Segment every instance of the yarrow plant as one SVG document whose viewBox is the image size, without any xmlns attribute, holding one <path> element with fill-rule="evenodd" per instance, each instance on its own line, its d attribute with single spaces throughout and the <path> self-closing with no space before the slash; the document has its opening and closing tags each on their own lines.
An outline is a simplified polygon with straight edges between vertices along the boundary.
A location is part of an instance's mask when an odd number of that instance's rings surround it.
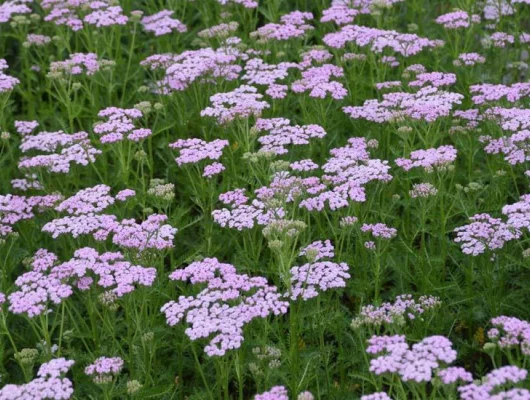
<svg viewBox="0 0 530 400">
<path fill-rule="evenodd" d="M 0 399 L 170 398 L 219 400 L 274 399 L 308 400 L 323 399 L 406 400 L 471 399 L 530 399 L 528 371 L 530 352 L 528 261 L 530 257 L 530 57 L 529 0 L 440 1 L 414 0 L 170 0 L 0 0 L 0 319 Z"/>
</svg>

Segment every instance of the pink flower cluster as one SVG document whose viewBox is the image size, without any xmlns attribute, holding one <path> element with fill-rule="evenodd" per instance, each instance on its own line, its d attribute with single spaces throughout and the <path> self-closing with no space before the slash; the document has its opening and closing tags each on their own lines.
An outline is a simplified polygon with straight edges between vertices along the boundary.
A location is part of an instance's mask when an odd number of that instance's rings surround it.
<svg viewBox="0 0 530 400">
<path fill-rule="evenodd" d="M 437 148 L 433 148 L 425 150 L 418 150 L 411 152 L 409 159 L 405 158 L 399 158 L 395 160 L 396 164 L 406 171 L 408 171 L 414 168 L 423 168 L 426 172 L 431 172 L 435 169 L 443 169 L 456 160 L 457 154 L 456 148 L 450 145 L 445 145 Z"/>
<path fill-rule="evenodd" d="M 171 18 L 174 12 L 170 10 L 162 10 L 155 14 L 148 16 L 143 17 L 141 21 L 145 31 L 152 32 L 157 36 L 168 34 L 174 31 L 178 32 L 183 33 L 187 31 L 187 27 L 180 20 Z"/>
<path fill-rule="evenodd" d="M 330 261 L 321 261 L 322 258 L 334 258 L 334 247 L 328 239 L 324 242 L 320 241 L 314 242 L 301 250 L 300 254 L 312 259 L 309 263 L 291 268 L 290 272 L 291 278 L 291 285 L 290 292 L 284 295 L 289 296 L 292 301 L 301 298 L 305 301 L 318 296 L 319 292 L 346 287 L 346 280 L 350 278 L 349 267 L 347 264 L 343 263 L 338 264 Z"/>
<path fill-rule="evenodd" d="M 335 48 L 344 48 L 348 43 L 352 42 L 359 47 L 365 47 L 370 45 L 370 50 L 375 53 L 381 54 L 388 49 L 405 57 L 409 57 L 419 53 L 424 49 L 431 49 L 443 45 L 443 41 L 439 40 L 432 40 L 420 37 L 415 34 L 405 34 L 390 30 L 384 30 L 357 25 L 346 25 L 337 32 L 326 34 L 323 39 L 324 43 L 330 47 Z"/>
<path fill-rule="evenodd" d="M 263 97 L 254 86 L 243 85 L 230 92 L 218 93 L 210 97 L 212 106 L 208 107 L 201 111 L 201 116 L 208 116 L 216 119 L 219 124 L 226 124 L 240 118 L 260 117 L 263 111 L 271 106 L 268 103 L 262 100 Z"/>
<path fill-rule="evenodd" d="M 530 392 L 526 389 L 512 389 L 505 391 L 498 391 L 499 388 L 505 388 L 510 384 L 514 384 L 526 380 L 528 373 L 526 370 L 515 366 L 504 366 L 490 372 L 484 376 L 483 383 L 478 384 L 472 383 L 458 388 L 461 400 L 466 400 L 489 399 L 493 400 L 512 399 L 530 399 Z"/>
<path fill-rule="evenodd" d="M 15 86 L 19 84 L 21 82 L 16 78 L 12 77 L 4 73 L 4 72 L 8 67 L 7 63 L 4 59 L 0 59 L 0 93 L 8 92 L 13 90 Z"/>
<path fill-rule="evenodd" d="M 301 93 L 308 92 L 310 97 L 315 98 L 326 98 L 328 95 L 337 101 L 347 96 L 347 91 L 342 83 L 332 80 L 332 78 L 336 78 L 343 77 L 344 73 L 341 67 L 331 64 L 323 64 L 325 65 L 309 68 L 302 72 L 302 78 L 292 83 L 291 89 L 295 93 Z"/>
<path fill-rule="evenodd" d="M 52 38 L 48 36 L 44 35 L 36 34 L 28 34 L 26 37 L 26 42 L 30 44 L 30 45 L 41 46 L 51 43 Z"/>
<path fill-rule="evenodd" d="M 397 234 L 397 229 L 389 227 L 383 223 L 378 223 L 374 224 L 362 224 L 361 231 L 365 233 L 370 233 L 375 238 L 390 239 L 394 238 Z"/>
<path fill-rule="evenodd" d="M 97 241 L 105 241 L 111 234 L 113 243 L 119 246 L 141 252 L 151 249 L 156 250 L 162 250 L 174 247 L 173 242 L 177 229 L 163 222 L 167 222 L 167 215 L 151 214 L 145 221 L 138 223 L 133 219 L 125 219 L 120 222 L 114 214 L 99 214 L 115 202 L 109 194 L 110 188 L 104 185 L 98 185 L 94 187 L 82 190 L 59 205 L 55 210 L 68 212 L 68 216 L 55 219 L 44 225 L 42 231 L 49 233 L 55 238 L 68 233 L 75 238 L 81 235 L 92 235 Z M 132 195 L 131 191 L 121 191 L 116 197 L 126 199 Z"/>
<path fill-rule="evenodd" d="M 109 107 L 100 111 L 97 115 L 101 118 L 105 118 L 106 121 L 95 124 L 93 129 L 95 133 L 101 136 L 100 140 L 103 143 L 114 143 L 122 141 L 126 136 L 129 141 L 138 142 L 153 134 L 151 130 L 146 128 L 136 128 L 134 121 L 144 116 L 143 115 L 142 111 L 134 108 L 132 109 L 123 109 L 115 107 Z"/>
<path fill-rule="evenodd" d="M 123 9 L 119 6 L 112 5 L 110 0 L 105 0 L 95 1 L 89 0 L 43 0 L 41 3 L 42 8 L 48 12 L 44 19 L 45 21 L 54 23 L 59 26 L 64 25 L 75 31 L 83 29 L 83 22 L 98 27 L 105 27 L 117 25 L 125 25 L 128 21 L 128 17 L 123 14 Z"/>
<path fill-rule="evenodd" d="M 83 75 L 91 76 L 100 70 L 100 63 L 97 54 L 93 53 L 73 53 L 64 61 L 58 61 L 50 63 L 50 73 L 58 73 L 66 75 Z"/>
<path fill-rule="evenodd" d="M 137 266 L 125 261 L 122 254 L 118 252 L 109 252 L 100 254 L 94 249 L 88 247 L 76 250 L 71 260 L 58 264 L 58 259 L 56 255 L 44 249 L 37 250 L 32 261 L 32 270 L 18 277 L 15 284 L 19 289 L 9 295 L 10 311 L 16 314 L 26 313 L 31 318 L 49 310 L 49 303 L 58 304 L 73 294 L 73 288 L 76 287 L 81 290 L 88 290 L 97 280 L 97 285 L 118 298 L 135 290 L 135 285 L 151 286 L 156 278 L 156 269 Z"/>
<path fill-rule="evenodd" d="M 489 339 L 496 343 L 501 349 L 509 349 L 516 348 L 523 354 L 527 356 L 530 355 L 530 324 L 526 321 L 513 317 L 503 316 L 499 316 L 491 320 L 492 327 L 487 334 Z"/>
<path fill-rule="evenodd" d="M 366 100 L 362 106 L 348 106 L 343 108 L 344 112 L 354 119 L 363 119 L 378 123 L 397 121 L 407 118 L 429 122 L 433 122 L 440 118 L 449 116 L 454 106 L 462 102 L 464 96 L 458 93 L 442 91 L 432 86 L 427 86 L 414 93 L 398 92 L 382 94 L 382 101 L 376 99 Z"/>
<path fill-rule="evenodd" d="M 20 385 L 8 384 L 0 389 L 0 400 L 69 400 L 73 395 L 74 391 L 72 383 L 68 378 L 63 377 L 73 365 L 74 361 L 63 358 L 57 358 L 42 364 L 37 373 L 37 378 L 27 383 Z"/>
<path fill-rule="evenodd" d="M 193 284 L 206 284 L 206 288 L 194 296 L 180 296 L 178 301 L 171 301 L 165 304 L 161 310 L 166 316 L 167 323 L 172 327 L 184 319 L 192 326 L 186 329 L 186 333 L 191 340 L 195 340 L 215 335 L 205 349 L 206 353 L 211 356 L 223 356 L 226 351 L 239 348 L 244 339 L 243 334 L 244 326 L 257 318 L 265 318 L 271 314 L 278 315 L 287 313 L 288 303 L 283 301 L 275 286 L 270 286 L 265 278 L 238 274 L 234 266 L 220 262 L 215 258 L 207 258 L 202 261 L 192 263 L 185 268 L 174 271 L 170 276 L 170 280 L 183 281 L 189 281 Z"/>
<path fill-rule="evenodd" d="M 310 211 L 322 211 L 327 203 L 331 210 L 347 207 L 351 201 L 360 202 L 366 201 L 365 186 L 371 182 L 388 182 L 393 178 L 389 173 L 390 168 L 387 161 L 376 159 L 371 159 L 368 150 L 368 144 L 366 138 L 350 138 L 345 146 L 329 150 L 332 156 L 321 168 L 326 174 L 321 177 L 322 184 L 314 185 L 314 189 L 308 193 L 313 196 L 301 201 L 299 206 Z"/>
<path fill-rule="evenodd" d="M 72 134 L 68 134 L 62 131 L 52 132 L 42 132 L 36 135 L 31 136 L 27 133 L 34 126 L 27 124 L 23 125 L 19 124 L 17 128 L 26 135 L 22 138 L 20 149 L 24 154 L 36 151 L 49 154 L 42 154 L 31 156 L 25 156 L 20 159 L 18 167 L 24 170 L 42 168 L 52 173 L 61 173 L 65 174 L 69 173 L 73 165 L 87 166 L 91 163 L 95 162 L 96 157 L 103 152 L 93 147 L 86 132 L 80 132 Z"/>
<path fill-rule="evenodd" d="M 190 139 L 181 139 L 169 145 L 169 148 L 178 149 L 180 153 L 178 157 L 175 160 L 179 166 L 190 164 L 197 164 L 204 160 L 210 160 L 212 161 L 219 160 L 225 147 L 229 145 L 229 141 L 219 139 L 209 142 L 196 138 Z M 203 171 L 203 176 L 207 177 L 211 177 L 220 173 L 226 168 L 220 163 L 214 163 L 206 165 Z"/>
<path fill-rule="evenodd" d="M 13 225 L 20 221 L 34 219 L 36 211 L 41 212 L 52 208 L 62 199 L 61 195 L 54 194 L 42 196 L 18 196 L 10 194 L 5 195 L 0 195 L 0 238 L 14 232 L 13 231 Z"/>
<path fill-rule="evenodd" d="M 119 374 L 123 368 L 124 362 L 120 357 L 100 357 L 91 364 L 85 368 L 85 374 L 91 377 L 97 383 L 107 383 L 112 381 L 113 377 Z"/>
<path fill-rule="evenodd" d="M 494 218 L 487 214 L 478 214 L 470 218 L 471 223 L 467 225 L 459 227 L 455 229 L 457 236 L 454 240 L 457 243 L 461 243 L 462 253 L 476 256 L 483 253 L 487 250 L 497 250 L 502 248 L 506 242 L 516 239 L 520 236 L 520 232 L 498 218 Z"/>
<path fill-rule="evenodd" d="M 338 25 L 344 25 L 351 24 L 354 20 L 356 16 L 360 13 L 358 10 L 348 7 L 347 2 L 332 2 L 332 5 L 328 8 L 323 10 L 322 16 L 320 20 L 321 23 L 329 22 L 333 22 Z"/>
<path fill-rule="evenodd" d="M 479 105 L 489 102 L 495 102 L 504 99 L 511 103 L 515 103 L 524 98 L 530 96 L 530 83 L 526 82 L 521 83 L 516 83 L 510 86 L 499 84 L 492 84 L 484 83 L 470 86 L 469 90 L 473 95 L 472 99 L 474 104 Z"/>
<path fill-rule="evenodd" d="M 314 28 L 306 22 L 313 19 L 312 13 L 306 12 L 295 11 L 284 15 L 280 18 L 280 23 L 269 23 L 257 29 L 257 31 L 250 33 L 251 37 L 255 37 L 261 42 L 266 42 L 272 40 L 281 41 L 304 37 L 306 33 Z"/>
<path fill-rule="evenodd" d="M 530 141 L 530 130 L 522 130 L 512 135 L 505 136 L 495 139 L 489 136 L 482 136 L 479 138 L 481 142 L 486 143 L 484 149 L 487 154 L 503 154 L 505 160 L 513 165 L 524 163 L 530 159 L 529 145 Z"/>
<path fill-rule="evenodd" d="M 221 78 L 230 81 L 237 79 L 242 69 L 236 62 L 240 59 L 241 55 L 240 51 L 234 48 L 228 47 L 214 50 L 210 48 L 186 51 L 178 55 L 168 54 L 157 54 L 150 56 L 140 63 L 142 66 L 147 67 L 153 71 L 164 70 L 164 75 L 163 79 L 156 82 L 157 92 L 164 94 L 168 94 L 174 91 L 182 91 L 186 89 L 194 82 L 203 82 Z"/>
<path fill-rule="evenodd" d="M 440 306 L 441 302 L 438 297 L 428 296 L 422 296 L 416 301 L 411 294 L 398 295 L 393 303 L 384 303 L 377 307 L 373 305 L 362 306 L 359 316 L 352 320 L 352 326 L 356 328 L 361 326 L 376 327 L 388 324 L 404 324 L 407 319 L 413 321 L 419 316 Z"/>
<path fill-rule="evenodd" d="M 448 86 L 453 85 L 457 81 L 455 73 L 430 72 L 430 73 L 424 72 L 426 73 L 420 73 L 416 75 L 415 80 L 409 82 L 408 85 L 411 87 L 421 87 L 430 86 L 438 88 L 444 86 Z"/>
<path fill-rule="evenodd" d="M 374 336 L 367 341 L 369 345 L 366 351 L 370 354 L 378 355 L 378 357 L 370 361 L 370 371 L 378 375 L 382 375 L 388 373 L 395 373 L 399 375 L 403 381 L 426 382 L 430 382 L 433 377 L 433 371 L 440 368 L 445 364 L 449 364 L 455 361 L 457 356 L 456 352 L 452 347 L 452 343 L 446 338 L 442 336 L 432 336 L 425 338 L 411 347 L 406 343 L 405 336 Z"/>
<path fill-rule="evenodd" d="M 36 129 L 39 125 L 38 121 L 25 121 L 15 120 L 14 123 L 16 131 L 23 136 L 30 134 L 32 131 Z"/>
<path fill-rule="evenodd" d="M 260 394 L 257 394 L 254 398 L 254 400 L 289 400 L 288 392 L 286 388 L 282 386 L 275 386 L 268 391 Z"/>
<path fill-rule="evenodd" d="M 428 183 L 422 183 L 418 184 L 414 184 L 412 190 L 409 191 L 409 195 L 413 198 L 426 198 L 434 196 L 438 193 L 438 190 L 432 184 Z"/>
<path fill-rule="evenodd" d="M 265 119 L 261 118 L 256 121 L 255 128 L 258 132 L 266 132 L 268 133 L 259 137 L 258 141 L 261 145 L 260 152 L 270 152 L 278 155 L 287 154 L 288 152 L 287 146 L 292 145 L 308 145 L 313 138 L 322 138 L 327 134 L 321 126 L 313 124 L 300 126 L 300 125 L 291 126 L 289 120 L 284 118 L 275 118 Z"/>
<path fill-rule="evenodd" d="M 14 15 L 31 13 L 31 8 L 26 5 L 27 1 L 25 0 L 8 0 L 0 4 L 0 23 L 5 23 L 10 21 Z"/>
<path fill-rule="evenodd" d="M 473 66 L 477 64 L 483 64 L 486 62 L 486 58 L 477 53 L 463 53 L 458 56 L 459 57 L 452 62 L 456 66 Z"/>
<path fill-rule="evenodd" d="M 445 29 L 450 29 L 469 28 L 473 24 L 478 24 L 481 20 L 479 15 L 475 14 L 471 15 L 464 11 L 459 10 L 444 14 L 438 17 L 435 21 L 438 24 L 443 25 Z"/>
</svg>

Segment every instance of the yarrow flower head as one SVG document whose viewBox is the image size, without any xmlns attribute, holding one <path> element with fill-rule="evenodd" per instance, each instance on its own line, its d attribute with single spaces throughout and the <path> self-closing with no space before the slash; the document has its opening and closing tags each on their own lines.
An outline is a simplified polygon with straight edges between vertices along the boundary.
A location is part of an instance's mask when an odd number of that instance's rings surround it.
<svg viewBox="0 0 530 400">
<path fill-rule="evenodd" d="M 89 247 L 76 250 L 72 259 L 62 263 L 58 263 L 58 256 L 44 249 L 37 250 L 32 260 L 32 270 L 20 276 L 15 282 L 18 290 L 9 295 L 10 311 L 16 314 L 26 313 L 30 318 L 48 311 L 49 303 L 60 304 L 65 299 L 71 296 L 75 287 L 82 291 L 87 290 L 94 284 L 94 277 L 97 277 L 97 285 L 104 288 L 118 298 L 135 290 L 135 285 L 151 286 L 156 278 L 156 269 L 148 268 L 134 265 L 124 260 L 123 255 L 118 252 L 113 253 L 109 252 L 100 254 L 95 250 Z"/>
<path fill-rule="evenodd" d="M 48 76 L 54 78 L 68 76 L 70 75 L 75 76 L 84 75 L 89 76 L 93 75 L 100 70 L 101 65 L 107 63 L 107 60 L 99 60 L 97 54 L 93 53 L 72 53 L 69 58 L 64 61 L 58 61 L 50 63 L 50 72 Z"/>
<path fill-rule="evenodd" d="M 422 183 L 418 184 L 414 184 L 412 190 L 409 191 L 409 195 L 413 198 L 425 198 L 435 196 L 438 192 L 438 191 L 432 184 L 428 183 Z"/>
<path fill-rule="evenodd" d="M 313 124 L 300 126 L 300 125 L 291 126 L 289 120 L 284 118 L 277 118 L 265 119 L 261 118 L 256 121 L 254 129 L 257 133 L 266 132 L 266 134 L 259 137 L 258 141 L 261 145 L 260 152 L 271 152 L 280 155 L 288 153 L 288 145 L 308 145 L 313 138 L 322 138 L 327 134 L 321 126 Z"/>
<path fill-rule="evenodd" d="M 287 312 L 288 303 L 284 301 L 275 286 L 270 286 L 265 278 L 238 274 L 234 266 L 220 262 L 215 258 L 207 258 L 202 261 L 192 263 L 185 268 L 174 271 L 170 276 L 170 280 L 181 281 L 189 281 L 193 284 L 206 284 L 206 288 L 194 296 L 180 296 L 178 301 L 171 301 L 165 304 L 161 310 L 165 315 L 168 324 L 173 327 L 183 319 L 191 325 L 185 332 L 192 341 L 214 335 L 210 342 L 204 349 L 209 356 L 223 356 L 226 351 L 239 348 L 244 339 L 243 334 L 243 327 L 256 318 L 264 318 L 271 314 L 279 315 Z"/>
<path fill-rule="evenodd" d="M 181 139 L 169 145 L 170 148 L 179 150 L 179 155 L 175 160 L 179 166 L 190 164 L 198 164 L 205 160 L 210 161 L 216 161 L 220 159 L 222 155 L 223 149 L 229 145 L 229 141 L 218 139 L 209 142 L 196 138 L 190 139 Z M 211 177 L 223 171 L 224 167 L 222 164 L 217 162 L 217 163 L 208 164 L 204 167 L 203 176 L 207 177 Z"/>
<path fill-rule="evenodd" d="M 411 152 L 409 159 L 403 158 L 399 158 L 395 160 L 397 165 L 406 171 L 408 171 L 414 168 L 422 168 L 431 173 L 435 168 L 439 170 L 447 168 L 447 166 L 456 160 L 457 152 L 456 148 L 450 145 L 446 145 L 438 148 L 433 148 L 425 150 L 418 150 Z"/>
<path fill-rule="evenodd" d="M 0 59 L 0 93 L 3 93 L 12 91 L 16 85 L 17 85 L 21 82 L 16 78 L 12 77 L 8 75 L 4 72 L 8 67 L 7 63 L 4 59 Z M 1 12 L 0 15 L 1 17 Z"/>
<path fill-rule="evenodd" d="M 418 316 L 437 308 L 441 305 L 440 299 L 432 296 L 422 296 L 416 301 L 412 295 L 398 295 L 393 303 L 384 303 L 377 307 L 373 305 L 369 305 L 362 307 L 359 316 L 352 320 L 351 326 L 356 329 L 362 326 L 375 327 L 383 325 L 390 325 L 394 324 L 401 325 L 405 324 L 407 320 L 411 321 L 415 320 Z"/>
<path fill-rule="evenodd" d="M 227 46 L 219 49 L 206 48 L 197 50 L 189 50 L 177 55 L 171 54 L 157 54 L 150 56 L 140 63 L 142 66 L 146 67 L 155 72 L 163 69 L 164 77 L 160 80 L 155 82 L 156 87 L 155 92 L 163 94 L 169 94 L 175 91 L 182 91 L 186 89 L 195 82 L 205 83 L 221 79 L 229 81 L 237 79 L 242 69 L 236 62 L 242 57 L 241 51 L 231 46 Z"/>
<path fill-rule="evenodd" d="M 144 28 L 147 32 L 153 32 L 157 36 L 168 34 L 174 31 L 181 33 L 187 32 L 187 27 L 182 22 L 177 19 L 171 18 L 174 12 L 169 10 L 163 10 L 153 15 L 143 17 L 141 21 Z"/>
<path fill-rule="evenodd" d="M 73 395 L 74 391 L 72 382 L 64 376 L 73 365 L 75 361 L 62 358 L 57 358 L 42 364 L 37 373 L 37 377 L 31 381 L 27 383 L 19 385 L 9 384 L 0 389 L 0 399 L 10 400 L 13 399 L 21 399 L 44 400 L 48 399 L 59 400 L 69 400 Z"/>
<path fill-rule="evenodd" d="M 452 343 L 446 338 L 442 336 L 430 336 L 415 344 L 410 349 L 407 344 L 404 336 L 395 335 L 397 336 L 374 336 L 367 341 L 369 345 L 366 351 L 370 354 L 378 355 L 378 357 L 370 361 L 370 372 L 378 375 L 382 375 L 388 373 L 397 373 L 403 381 L 426 382 L 430 382 L 433 377 L 433 372 L 437 369 L 456 360 L 457 353 L 452 347 Z"/>
<path fill-rule="evenodd" d="M 99 384 L 110 383 L 121 371 L 125 362 L 119 357 L 100 357 L 91 364 L 85 368 L 85 374 L 91 377 L 94 381 L 94 382 Z"/>
<path fill-rule="evenodd" d="M 434 21 L 438 24 L 443 25 L 445 29 L 450 29 L 469 28 L 473 24 L 478 24 L 481 20 L 479 15 L 475 14 L 471 15 L 464 11 L 458 10 L 440 16 Z"/>
<path fill-rule="evenodd" d="M 254 400 L 289 400 L 288 392 L 286 388 L 282 386 L 275 386 L 270 390 L 261 394 L 257 394 L 254 398 Z"/>
<path fill-rule="evenodd" d="M 282 41 L 304 37 L 307 31 L 314 29 L 313 27 L 306 22 L 313 19 L 313 14 L 309 12 L 294 11 L 288 14 L 282 15 L 280 23 L 269 23 L 259 28 L 255 32 L 251 32 L 250 36 L 258 39 L 258 42 L 263 43 L 273 40 L 278 41 Z"/>
<path fill-rule="evenodd" d="M 268 103 L 262 100 L 263 95 L 259 94 L 254 86 L 243 85 L 230 92 L 216 94 L 210 97 L 212 106 L 208 107 L 201 111 L 201 116 L 208 116 L 216 119 L 219 124 L 226 124 L 240 118 L 260 117 L 263 111 L 271 106 Z"/>
<path fill-rule="evenodd" d="M 334 258 L 334 247 L 329 240 L 314 242 L 300 251 L 300 255 L 306 256 L 310 262 L 301 266 L 292 267 L 290 271 L 291 281 L 291 288 L 290 293 L 285 294 L 293 300 L 301 298 L 305 301 L 317 296 L 322 291 L 326 291 L 330 289 L 343 288 L 346 286 L 346 280 L 350 278 L 349 269 L 348 265 L 344 263 L 339 264 L 329 261 L 322 261 L 323 258 Z"/>
<path fill-rule="evenodd" d="M 36 151 L 44 153 L 32 156 L 25 156 L 21 158 L 18 165 L 20 169 L 26 170 L 43 169 L 52 173 L 69 173 L 73 165 L 87 166 L 91 163 L 95 162 L 97 156 L 103 152 L 93 147 L 86 132 L 80 132 L 72 134 L 68 134 L 62 131 L 56 132 L 42 132 L 36 135 L 31 135 L 27 134 L 23 137 L 20 145 L 20 149 L 24 154 Z M 29 131 L 31 125 L 19 125 L 19 129 L 25 132 Z"/>
<path fill-rule="evenodd" d="M 146 128 L 137 128 L 134 121 L 142 117 L 143 117 L 143 112 L 135 108 L 129 109 L 124 109 L 113 107 L 109 107 L 98 112 L 98 116 L 106 119 L 106 121 L 97 123 L 93 129 L 95 133 L 101 136 L 100 140 L 103 143 L 113 143 L 122 141 L 126 137 L 129 141 L 138 142 L 153 134 L 151 130 Z"/>
</svg>

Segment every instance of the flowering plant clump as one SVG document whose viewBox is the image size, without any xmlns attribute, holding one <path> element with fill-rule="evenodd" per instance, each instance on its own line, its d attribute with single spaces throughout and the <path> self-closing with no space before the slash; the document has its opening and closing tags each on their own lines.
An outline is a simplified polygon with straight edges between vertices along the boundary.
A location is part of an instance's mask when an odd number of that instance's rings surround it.
<svg viewBox="0 0 530 400">
<path fill-rule="evenodd" d="M 0 0 L 0 393 L 0 399 L 103 399 L 314 400 L 318 399 L 417 400 L 530 399 L 529 359 L 530 355 L 530 233 L 530 0 L 437 1 L 417 0 L 167 0 Z"/>
</svg>

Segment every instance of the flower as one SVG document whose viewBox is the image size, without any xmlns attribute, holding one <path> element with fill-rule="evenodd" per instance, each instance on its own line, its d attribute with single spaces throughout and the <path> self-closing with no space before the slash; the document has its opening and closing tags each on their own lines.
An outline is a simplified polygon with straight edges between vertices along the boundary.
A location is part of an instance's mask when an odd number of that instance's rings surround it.
<svg viewBox="0 0 530 400">
<path fill-rule="evenodd" d="M 186 331 L 186 335 L 192 340 L 214 336 L 205 348 L 206 353 L 210 356 L 223 356 L 226 351 L 239 348 L 244 339 L 243 334 L 243 327 L 256 318 L 264 318 L 271 314 L 279 315 L 287 312 L 288 303 L 283 301 L 275 286 L 270 286 L 265 278 L 238 274 L 234 266 L 220 262 L 215 258 L 207 258 L 202 261 L 195 262 L 183 269 L 179 269 L 170 274 L 170 279 L 177 281 L 189 281 L 193 284 L 205 283 L 207 287 L 194 296 L 180 296 L 178 301 L 171 301 L 165 304 L 161 310 L 165 315 L 168 325 L 173 326 L 184 320 L 191 325 Z"/>
</svg>

